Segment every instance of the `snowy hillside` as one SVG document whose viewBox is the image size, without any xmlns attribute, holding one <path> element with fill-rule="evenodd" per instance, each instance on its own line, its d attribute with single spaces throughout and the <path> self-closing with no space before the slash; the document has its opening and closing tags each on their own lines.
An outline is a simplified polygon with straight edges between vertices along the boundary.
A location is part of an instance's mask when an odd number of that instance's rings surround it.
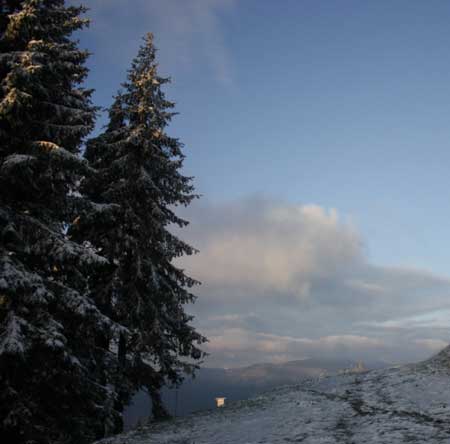
<svg viewBox="0 0 450 444">
<path fill-rule="evenodd" d="M 280 363 L 259 363 L 251 366 L 227 369 L 202 367 L 196 374 L 195 379 L 187 378 L 181 386 L 177 389 L 166 387 L 162 389 L 162 398 L 169 413 L 175 416 L 186 416 L 194 412 L 215 408 L 215 396 L 226 396 L 228 402 L 248 399 L 283 385 L 299 384 L 302 380 L 319 376 L 337 374 L 344 369 L 350 369 L 357 366 L 357 361 L 346 359 L 310 359 Z M 127 431 L 135 428 L 138 422 L 144 423 L 151 410 L 151 402 L 148 395 L 142 390 L 134 398 L 131 405 L 124 412 L 124 424 Z M 372 360 L 363 363 L 368 369 L 385 368 L 389 366 L 386 362 Z"/>
<path fill-rule="evenodd" d="M 232 403 L 224 408 L 200 413 L 184 418 L 144 427 L 134 432 L 111 439 L 103 440 L 101 444 L 198 444 L 315 443 L 384 443 L 388 444 L 407 443 L 450 443 L 450 346 L 431 359 L 422 363 L 358 374 L 329 377 L 319 380 L 309 380 L 299 385 L 283 387 L 251 400 Z"/>
</svg>

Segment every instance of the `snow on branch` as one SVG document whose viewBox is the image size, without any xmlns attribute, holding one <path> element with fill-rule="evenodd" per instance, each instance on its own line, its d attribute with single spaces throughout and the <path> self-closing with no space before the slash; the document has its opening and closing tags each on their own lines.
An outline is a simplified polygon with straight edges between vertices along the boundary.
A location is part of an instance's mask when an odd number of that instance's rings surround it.
<svg viewBox="0 0 450 444">
<path fill-rule="evenodd" d="M 5 353 L 10 354 L 23 355 L 26 349 L 25 338 L 22 329 L 28 325 L 26 321 L 18 316 L 14 312 L 10 312 L 5 323 L 6 324 L 5 328 L 3 332 L 0 336 L 0 355 L 5 354 Z"/>
</svg>

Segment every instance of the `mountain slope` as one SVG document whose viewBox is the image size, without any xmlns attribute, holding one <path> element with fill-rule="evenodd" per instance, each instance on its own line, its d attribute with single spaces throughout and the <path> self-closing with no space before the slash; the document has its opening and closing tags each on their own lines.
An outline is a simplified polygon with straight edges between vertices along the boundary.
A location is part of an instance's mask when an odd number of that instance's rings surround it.
<svg viewBox="0 0 450 444">
<path fill-rule="evenodd" d="M 306 381 L 299 385 L 280 388 L 250 400 L 232 403 L 222 409 L 204 412 L 164 423 L 150 425 L 129 434 L 103 441 L 104 444 L 194 444 L 285 443 L 289 442 L 314 443 L 450 443 L 450 346 L 431 359 L 422 363 L 372 371 L 363 374 L 334 376 Z"/>
</svg>

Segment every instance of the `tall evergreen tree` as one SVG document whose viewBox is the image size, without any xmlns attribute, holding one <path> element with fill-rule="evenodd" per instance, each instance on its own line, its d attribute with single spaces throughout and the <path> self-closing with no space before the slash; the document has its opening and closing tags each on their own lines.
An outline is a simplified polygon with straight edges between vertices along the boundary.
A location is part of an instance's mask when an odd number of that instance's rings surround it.
<svg viewBox="0 0 450 444">
<path fill-rule="evenodd" d="M 88 54 L 80 50 L 70 37 L 73 31 L 83 28 L 87 22 L 79 16 L 85 11 L 83 7 L 66 7 L 63 0 L 0 0 L 0 325 L 0 436 L 4 443 L 85 443 L 114 430 L 119 419 L 114 407 L 116 395 L 110 370 L 117 361 L 116 356 L 97 339 L 102 336 L 108 336 L 117 326 L 99 310 L 89 289 L 87 275 L 92 270 L 108 270 L 108 264 L 88 242 L 76 243 L 67 236 L 67 229 L 73 219 L 74 202 L 90 206 L 74 193 L 82 176 L 90 173 L 89 165 L 79 157 L 80 143 L 93 128 L 95 112 L 90 99 L 91 92 L 80 87 L 88 71 L 84 65 Z"/>
<path fill-rule="evenodd" d="M 104 309 L 113 320 L 128 328 L 117 340 L 118 359 L 123 372 L 122 376 L 124 400 L 135 389 L 146 387 L 153 401 L 153 416 L 159 417 L 165 414 L 159 394 L 161 386 L 167 382 L 176 384 L 182 381 L 183 373 L 194 371 L 203 355 L 198 346 L 206 340 L 190 324 L 192 317 L 185 312 L 185 305 L 194 301 L 196 297 L 188 290 L 197 283 L 173 264 L 173 258 L 194 253 L 194 249 L 169 232 L 169 225 L 185 226 L 188 222 L 178 217 L 173 211 L 176 205 L 188 205 L 195 196 L 191 178 L 183 176 L 181 172 L 184 157 L 181 142 L 165 133 L 172 116 L 174 104 L 167 101 L 161 87 L 170 81 L 158 75 L 152 34 L 148 34 L 128 73 L 127 79 L 109 111 L 109 124 L 103 134 L 88 142 L 85 157 L 99 173 L 84 183 L 84 192 L 94 201 L 101 205 L 117 205 L 117 211 L 99 219 L 96 215 L 84 217 L 77 227 L 79 237 L 89 239 L 117 267 L 111 275 L 95 281 L 103 283 L 97 295 Z"/>
</svg>

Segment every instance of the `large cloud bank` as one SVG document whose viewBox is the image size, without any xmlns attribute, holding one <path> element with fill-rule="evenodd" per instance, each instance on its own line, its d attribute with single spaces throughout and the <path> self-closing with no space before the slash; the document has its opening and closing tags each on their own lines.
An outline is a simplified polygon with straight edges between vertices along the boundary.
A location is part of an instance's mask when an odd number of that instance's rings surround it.
<svg viewBox="0 0 450 444">
<path fill-rule="evenodd" d="M 425 358 L 447 344 L 450 321 L 450 279 L 421 270 L 376 266 L 367 261 L 364 244 L 357 230 L 349 222 L 341 221 L 336 210 L 329 210 L 313 205 L 294 205 L 255 197 L 219 205 L 196 203 L 182 214 L 191 221 L 191 225 L 178 234 L 201 250 L 198 255 L 183 259 L 180 264 L 190 274 L 204 283 L 194 290 L 198 296 L 196 304 L 187 308 L 196 315 L 196 325 L 210 340 L 206 348 L 210 355 L 207 365 L 236 366 L 260 362 L 275 362 L 312 357 L 346 357 L 356 359 L 401 362 Z"/>
</svg>

